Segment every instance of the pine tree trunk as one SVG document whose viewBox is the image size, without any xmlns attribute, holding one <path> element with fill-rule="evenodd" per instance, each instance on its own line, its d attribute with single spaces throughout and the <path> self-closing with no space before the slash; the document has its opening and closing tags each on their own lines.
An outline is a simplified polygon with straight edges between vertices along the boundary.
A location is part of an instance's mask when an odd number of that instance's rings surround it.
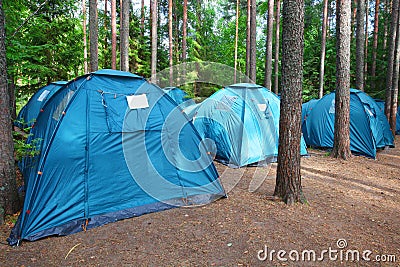
<svg viewBox="0 0 400 267">
<path fill-rule="evenodd" d="M 172 20 L 173 6 L 173 2 L 174 1 L 170 0 L 168 2 L 168 21 L 169 41 L 169 86 L 172 86 L 173 82 L 173 38 L 173 30 Z"/>
<path fill-rule="evenodd" d="M 392 90 L 390 110 L 390 119 L 389 121 L 392 132 L 395 137 L 396 127 L 396 116 L 397 112 L 398 96 L 399 81 L 400 55 L 400 13 L 398 16 L 397 28 L 396 41 L 395 57 L 394 60 L 393 73 Z"/>
<path fill-rule="evenodd" d="M 84 56 L 84 72 L 85 74 L 88 73 L 88 69 L 87 54 L 87 37 L 86 28 L 87 30 L 86 21 L 86 0 L 82 0 L 82 4 L 83 22 L 83 38 Z"/>
<path fill-rule="evenodd" d="M 366 1 L 365 24 L 365 40 L 364 64 L 364 71 L 363 75 L 364 79 L 363 87 L 363 91 L 365 91 L 366 84 L 368 72 L 368 52 L 369 36 L 368 32 L 369 22 L 369 0 L 365 0 Z"/>
<path fill-rule="evenodd" d="M 282 199 L 285 203 L 290 204 L 297 202 L 306 202 L 302 192 L 300 168 L 300 151 L 301 129 L 300 124 L 301 118 L 302 87 L 304 28 L 304 0 L 296 1 L 283 1 L 282 50 L 282 69 L 281 108 L 279 131 L 278 163 L 275 190 L 274 195 Z"/>
<path fill-rule="evenodd" d="M 90 71 L 93 72 L 98 70 L 98 23 L 97 4 L 97 0 L 89 0 L 89 22 L 90 54 Z"/>
<path fill-rule="evenodd" d="M 182 62 L 186 62 L 187 46 L 186 39 L 187 41 L 187 0 L 184 0 L 183 5 L 183 17 L 182 34 Z"/>
<path fill-rule="evenodd" d="M 105 34 L 104 37 L 104 49 L 103 49 L 105 57 L 104 55 L 103 67 L 107 67 L 109 66 L 108 63 L 109 58 L 108 55 L 108 34 Z M 107 33 L 108 33 L 108 0 L 104 0 L 104 14 L 103 18 L 104 22 L 104 32 Z"/>
<path fill-rule="evenodd" d="M 256 23 L 257 9 L 256 0 L 251 0 L 251 6 L 250 27 L 250 64 L 249 77 L 255 84 L 256 82 L 256 54 L 257 50 L 256 45 Z"/>
<path fill-rule="evenodd" d="M 140 24 L 141 34 L 142 38 L 144 36 L 145 20 L 145 1 L 143 0 L 141 0 L 141 20 Z"/>
<path fill-rule="evenodd" d="M 356 88 L 362 91 L 364 91 L 364 55 L 365 49 L 364 45 L 365 39 L 365 31 L 364 27 L 365 25 L 364 21 L 365 17 L 365 0 L 358 0 L 357 3 L 357 15 L 356 38 Z"/>
<path fill-rule="evenodd" d="M 347 159 L 351 157 L 350 144 L 350 65 L 350 44 L 351 36 L 350 38 L 351 30 L 351 7 L 349 1 L 345 0 L 337 0 L 336 15 L 336 31 L 337 41 L 336 48 L 337 52 L 336 61 L 336 85 L 335 108 L 334 140 L 334 144 L 332 152 L 332 156 L 336 158 Z"/>
<path fill-rule="evenodd" d="M 115 70 L 116 68 L 116 51 L 117 47 L 116 20 L 116 0 L 111 0 L 111 41 L 112 45 L 111 58 L 111 68 Z"/>
<path fill-rule="evenodd" d="M 130 4 L 130 0 L 122 0 L 122 5 L 121 10 L 122 8 L 121 14 L 122 12 L 120 37 L 121 45 L 121 70 L 124 71 L 129 71 L 129 22 Z"/>
<path fill-rule="evenodd" d="M 323 98 L 324 88 L 324 80 L 325 66 L 326 46 L 327 25 L 328 17 L 328 0 L 324 0 L 323 13 L 322 33 L 321 48 L 320 69 L 319 82 L 320 80 L 319 94 L 319 98 Z"/>
<path fill-rule="evenodd" d="M 272 64 L 272 40 L 273 32 L 274 10 L 274 0 L 268 0 L 268 15 L 266 36 L 266 52 L 265 65 L 265 69 L 264 86 L 269 90 L 271 90 Z"/>
<path fill-rule="evenodd" d="M 246 34 L 246 75 L 249 76 L 250 74 L 250 53 L 251 41 L 250 37 L 251 33 L 250 34 L 251 22 L 251 0 L 247 0 L 247 15 Z"/>
<path fill-rule="evenodd" d="M 237 67 L 238 49 L 238 40 L 239 32 L 238 34 L 239 22 L 239 12 L 240 0 L 237 0 L 236 5 L 236 17 L 235 34 L 235 38 L 234 61 L 234 84 L 238 83 L 237 82 Z"/>
<path fill-rule="evenodd" d="M 12 214 L 19 210 L 20 206 L 19 197 L 18 199 L 14 162 L 14 151 L 12 133 L 12 123 L 10 111 L 10 97 L 8 88 L 6 56 L 5 37 L 5 19 L 3 9 L 3 1 L 0 0 L 0 100 L 0 149 L 0 225 L 2 225 L 4 221 L 4 216 Z"/>
<path fill-rule="evenodd" d="M 371 73 L 371 90 L 375 91 L 376 85 L 376 65 L 377 55 L 378 43 L 379 23 L 379 10 L 380 0 L 376 0 L 375 5 L 374 23 L 373 42 L 372 60 Z"/>
<path fill-rule="evenodd" d="M 276 17 L 276 21 L 275 44 L 275 48 L 274 67 L 274 93 L 278 95 L 279 87 L 279 62 L 280 34 L 280 15 L 281 1 L 277 0 Z"/>
<path fill-rule="evenodd" d="M 158 7 L 157 0 L 150 0 L 151 24 L 151 71 L 152 81 L 156 81 L 157 61 L 157 25 L 158 19 L 157 17 L 158 11 L 157 12 Z"/>
<path fill-rule="evenodd" d="M 390 34 L 388 50 L 388 56 L 387 60 L 388 60 L 386 76 L 386 85 L 385 108 L 385 114 L 390 122 L 391 105 L 392 101 L 393 79 L 395 55 L 396 40 L 397 30 L 398 22 L 397 24 L 399 14 L 398 13 L 399 4 L 399 0 L 392 0 L 392 10 L 391 19 Z"/>
</svg>

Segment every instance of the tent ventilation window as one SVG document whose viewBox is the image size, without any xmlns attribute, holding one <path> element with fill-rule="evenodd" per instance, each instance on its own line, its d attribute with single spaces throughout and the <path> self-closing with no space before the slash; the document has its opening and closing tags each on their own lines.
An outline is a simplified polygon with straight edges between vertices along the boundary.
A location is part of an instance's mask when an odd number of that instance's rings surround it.
<svg viewBox="0 0 400 267">
<path fill-rule="evenodd" d="M 58 121 L 63 113 L 63 112 L 71 99 L 75 92 L 73 91 L 69 91 L 64 97 L 57 107 L 53 114 L 52 118 Z"/>
<path fill-rule="evenodd" d="M 223 110 L 231 110 L 233 105 L 238 97 L 236 96 L 223 96 L 216 107 L 216 109 Z"/>
<path fill-rule="evenodd" d="M 37 99 L 38 102 L 43 102 L 46 98 L 50 92 L 49 90 L 44 90 L 41 94 Z"/>
</svg>

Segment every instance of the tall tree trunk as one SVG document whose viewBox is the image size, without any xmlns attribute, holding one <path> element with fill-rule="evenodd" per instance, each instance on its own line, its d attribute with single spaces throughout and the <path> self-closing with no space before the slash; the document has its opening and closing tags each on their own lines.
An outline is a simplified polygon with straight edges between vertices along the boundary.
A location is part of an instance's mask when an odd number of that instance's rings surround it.
<svg viewBox="0 0 400 267">
<path fill-rule="evenodd" d="M 390 34 L 388 52 L 388 56 L 387 60 L 388 60 L 386 76 L 386 85 L 385 108 L 385 114 L 390 122 L 391 105 L 392 101 L 393 79 L 395 54 L 395 50 L 397 30 L 398 22 L 397 24 L 399 14 L 398 13 L 399 4 L 399 0 L 393 0 L 392 3 L 391 24 L 390 29 Z"/>
<path fill-rule="evenodd" d="M 257 53 L 256 55 L 257 50 L 256 45 L 256 23 L 257 9 L 256 0 L 251 0 L 251 6 L 250 27 L 250 64 L 249 77 L 255 84 L 256 82 L 256 59 Z"/>
<path fill-rule="evenodd" d="M 297 202 L 303 203 L 306 201 L 302 191 L 301 181 L 300 166 L 301 115 L 303 64 L 304 23 L 304 0 L 296 1 L 283 1 L 282 58 L 282 84 L 280 109 L 281 109 L 279 128 L 279 137 L 278 160 L 276 183 L 274 195 L 282 199 L 285 203 L 290 204 Z"/>
<path fill-rule="evenodd" d="M 383 51 L 386 51 L 387 47 L 387 43 L 388 29 L 388 20 L 384 20 L 384 30 L 383 47 Z M 384 13 L 387 14 L 389 13 L 389 10 L 391 10 L 392 2 L 391 0 L 386 0 L 385 2 L 384 9 Z M 386 53 L 385 52 L 383 56 L 384 58 L 386 57 Z"/>
<path fill-rule="evenodd" d="M 368 73 L 368 52 L 369 36 L 368 32 L 369 22 L 369 0 L 365 0 L 366 1 L 365 24 L 365 43 L 364 62 L 364 87 L 363 91 L 365 90 Z"/>
<path fill-rule="evenodd" d="M 399 65 L 400 57 L 400 12 L 398 16 L 397 28 L 396 41 L 395 57 L 394 60 L 393 73 L 392 90 L 390 110 L 390 119 L 389 121 L 392 132 L 395 137 L 396 127 L 396 120 L 397 108 L 398 100 L 399 78 L 399 71 L 400 63 Z M 398 6 L 398 13 L 400 10 L 400 6 Z"/>
<path fill-rule="evenodd" d="M 122 0 L 122 7 L 121 5 L 122 12 L 121 10 L 122 15 L 120 39 L 121 43 L 121 70 L 124 71 L 129 71 L 129 22 L 130 4 L 130 0 Z"/>
<path fill-rule="evenodd" d="M 268 15 L 266 36 L 266 52 L 265 65 L 265 69 L 264 86 L 269 90 L 271 90 L 272 64 L 272 40 L 273 32 L 274 10 L 274 0 L 268 0 Z"/>
<path fill-rule="evenodd" d="M 276 7 L 277 5 L 276 12 L 276 22 L 275 43 L 275 48 L 274 67 L 274 79 L 275 77 L 274 84 L 274 93 L 278 95 L 279 81 L 279 59 L 280 31 L 280 15 L 281 1 L 277 0 Z"/>
<path fill-rule="evenodd" d="M 173 6 L 173 2 L 174 1 L 170 0 L 168 2 L 168 20 L 169 40 L 169 86 L 172 86 L 173 82 L 173 38 L 173 30 L 172 20 Z"/>
<path fill-rule="evenodd" d="M 104 58 L 103 65 L 104 67 L 108 67 L 109 66 L 108 59 L 109 61 L 108 52 L 108 25 L 107 27 L 108 21 L 108 0 L 104 0 L 104 18 L 103 16 L 104 24 L 104 32 L 106 33 L 104 36 Z"/>
<path fill-rule="evenodd" d="M 84 72 L 85 74 L 88 73 L 88 69 L 87 54 L 87 37 L 86 28 L 87 30 L 86 21 L 86 0 L 82 0 L 82 4 L 83 22 L 83 38 L 84 56 Z"/>
<path fill-rule="evenodd" d="M 111 68 L 115 70 L 116 68 L 116 51 L 117 47 L 116 28 L 116 0 L 111 0 L 111 41 L 112 45 L 111 58 Z"/>
<path fill-rule="evenodd" d="M 250 37 L 251 33 L 250 34 L 251 22 L 251 0 L 247 0 L 247 15 L 246 34 L 246 75 L 249 76 L 250 74 L 250 53 L 251 41 Z"/>
<path fill-rule="evenodd" d="M 145 1 L 143 0 L 141 0 L 141 20 L 140 24 L 141 34 L 142 38 L 144 36 L 145 20 Z"/>
<path fill-rule="evenodd" d="M 239 12 L 240 0 L 237 0 L 236 5 L 236 17 L 235 34 L 235 41 L 234 58 L 234 83 L 238 82 L 237 81 L 237 67 L 238 49 L 238 39 L 239 33 L 238 35 L 239 21 Z"/>
<path fill-rule="evenodd" d="M 0 225 L 3 224 L 5 215 L 13 214 L 20 208 L 19 197 L 18 199 L 14 161 L 14 151 L 12 133 L 12 122 L 10 112 L 10 99 L 8 87 L 7 72 L 5 37 L 5 19 L 3 9 L 3 1 L 0 0 L 0 100 L 0 125 L 1 123 L 0 132 Z"/>
<path fill-rule="evenodd" d="M 336 158 L 347 159 L 351 157 L 350 144 L 350 59 L 351 9 L 350 1 L 345 0 L 337 0 L 336 9 L 336 31 L 337 41 L 336 48 L 337 52 L 336 61 L 336 85 L 335 108 L 334 140 L 334 144 L 332 152 L 332 156 Z"/>
<path fill-rule="evenodd" d="M 157 10 L 158 4 L 157 5 L 157 0 L 150 0 L 151 24 L 151 75 L 155 82 L 156 81 L 157 61 L 157 24 L 158 18 L 157 14 L 158 14 Z"/>
<path fill-rule="evenodd" d="M 90 54 L 90 71 L 93 72 L 98 70 L 98 23 L 97 4 L 97 0 L 89 0 L 89 22 Z"/>
<path fill-rule="evenodd" d="M 328 17 L 328 0 L 324 0 L 323 13 L 322 33 L 321 48 L 320 69 L 319 82 L 320 80 L 319 94 L 319 98 L 323 98 L 324 88 L 324 80 L 325 66 L 326 46 L 327 25 Z"/>
<path fill-rule="evenodd" d="M 371 88 L 374 92 L 375 91 L 376 85 L 376 63 L 377 55 L 378 43 L 379 23 L 379 10 L 380 0 L 376 0 L 375 3 L 374 25 L 373 38 L 373 46 L 372 57 L 371 76 Z"/>
<path fill-rule="evenodd" d="M 186 62 L 187 46 L 187 8 L 187 0 L 184 0 L 183 3 L 183 16 L 182 35 L 182 62 Z"/>
<path fill-rule="evenodd" d="M 356 88 L 362 91 L 364 91 L 364 58 L 365 46 L 364 48 L 365 42 L 365 28 L 364 30 L 365 22 L 364 24 L 365 16 L 365 0 L 357 0 L 357 16 L 356 39 Z"/>
</svg>

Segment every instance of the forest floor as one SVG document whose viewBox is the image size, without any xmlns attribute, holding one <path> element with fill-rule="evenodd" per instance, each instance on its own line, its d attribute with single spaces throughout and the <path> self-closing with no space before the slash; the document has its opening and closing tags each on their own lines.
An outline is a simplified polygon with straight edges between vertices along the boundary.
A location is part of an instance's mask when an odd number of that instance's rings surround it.
<svg viewBox="0 0 400 267">
<path fill-rule="evenodd" d="M 400 136 L 396 136 L 396 148 L 380 151 L 376 160 L 356 156 L 347 161 L 330 158 L 326 151 L 310 150 L 310 158 L 302 158 L 302 186 L 309 204 L 288 206 L 280 202 L 270 200 L 275 186 L 276 163 L 266 168 L 228 169 L 217 163 L 225 187 L 228 191 L 228 197 L 204 206 L 193 208 L 178 208 L 124 220 L 65 237 L 52 237 L 33 242 L 24 242 L 18 247 L 10 247 L 5 243 L 11 229 L 5 225 L 0 227 L 0 266 L 176 266 L 396 266 L 400 265 Z M 267 177 L 259 188 L 256 183 L 261 183 L 263 177 Z"/>
</svg>

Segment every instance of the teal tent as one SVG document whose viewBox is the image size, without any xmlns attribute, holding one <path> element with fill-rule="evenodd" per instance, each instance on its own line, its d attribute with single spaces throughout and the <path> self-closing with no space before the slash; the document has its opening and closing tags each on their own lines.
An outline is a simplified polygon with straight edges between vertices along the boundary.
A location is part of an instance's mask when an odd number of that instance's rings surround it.
<svg viewBox="0 0 400 267">
<path fill-rule="evenodd" d="M 43 141 L 37 146 L 41 154 L 32 159 L 28 165 L 26 191 L 24 207 L 8 240 L 10 245 L 16 245 L 22 240 L 33 240 L 52 235 L 66 235 L 122 219 L 181 206 L 190 206 L 208 203 L 225 195 L 212 161 L 196 130 L 173 100 L 158 87 L 149 83 L 143 78 L 127 72 L 108 70 L 102 70 L 80 77 L 70 82 L 55 94 L 46 104 L 37 119 L 36 126 L 32 130 L 32 136 Z"/>
<path fill-rule="evenodd" d="M 399 105 L 397 110 L 396 117 L 396 129 L 395 133 L 396 135 L 400 135 L 400 107 Z M 384 113 L 385 106 L 385 102 L 384 100 L 376 99 L 375 100 L 379 107 L 382 112 Z"/>
<path fill-rule="evenodd" d="M 188 94 L 184 91 L 179 88 L 175 87 L 167 87 L 163 89 L 165 93 L 166 93 L 182 108 L 184 108 L 195 104 L 194 100 L 188 96 Z"/>
<path fill-rule="evenodd" d="M 354 89 L 350 89 L 350 148 L 352 152 L 374 158 L 376 158 L 376 152 L 377 148 L 384 148 L 387 146 L 394 147 L 394 139 L 390 129 L 388 121 L 376 102 L 369 96 L 365 93 Z M 311 110 L 303 108 L 304 117 L 302 128 L 307 145 L 314 147 L 329 148 L 333 148 L 335 111 L 335 92 L 326 95 L 315 103 Z"/>
<path fill-rule="evenodd" d="M 278 97 L 268 90 L 261 86 L 253 84 L 234 84 L 218 91 L 204 101 L 199 105 L 183 109 L 192 120 L 196 128 L 204 139 L 212 139 L 216 147 L 214 150 L 210 147 L 209 151 L 215 153 L 216 160 L 231 167 L 240 167 L 255 164 L 261 164 L 275 160 L 278 153 L 278 142 L 280 107 L 280 101 Z M 306 156 L 307 152 L 305 143 L 302 139 L 301 150 L 301 154 Z"/>
<path fill-rule="evenodd" d="M 20 111 L 17 118 L 15 125 L 21 128 L 31 127 L 34 123 L 42 108 L 49 99 L 51 99 L 52 95 L 56 93 L 59 89 L 67 83 L 66 81 L 56 81 L 58 82 L 53 82 L 41 88 L 30 98 L 28 102 Z"/>
</svg>

